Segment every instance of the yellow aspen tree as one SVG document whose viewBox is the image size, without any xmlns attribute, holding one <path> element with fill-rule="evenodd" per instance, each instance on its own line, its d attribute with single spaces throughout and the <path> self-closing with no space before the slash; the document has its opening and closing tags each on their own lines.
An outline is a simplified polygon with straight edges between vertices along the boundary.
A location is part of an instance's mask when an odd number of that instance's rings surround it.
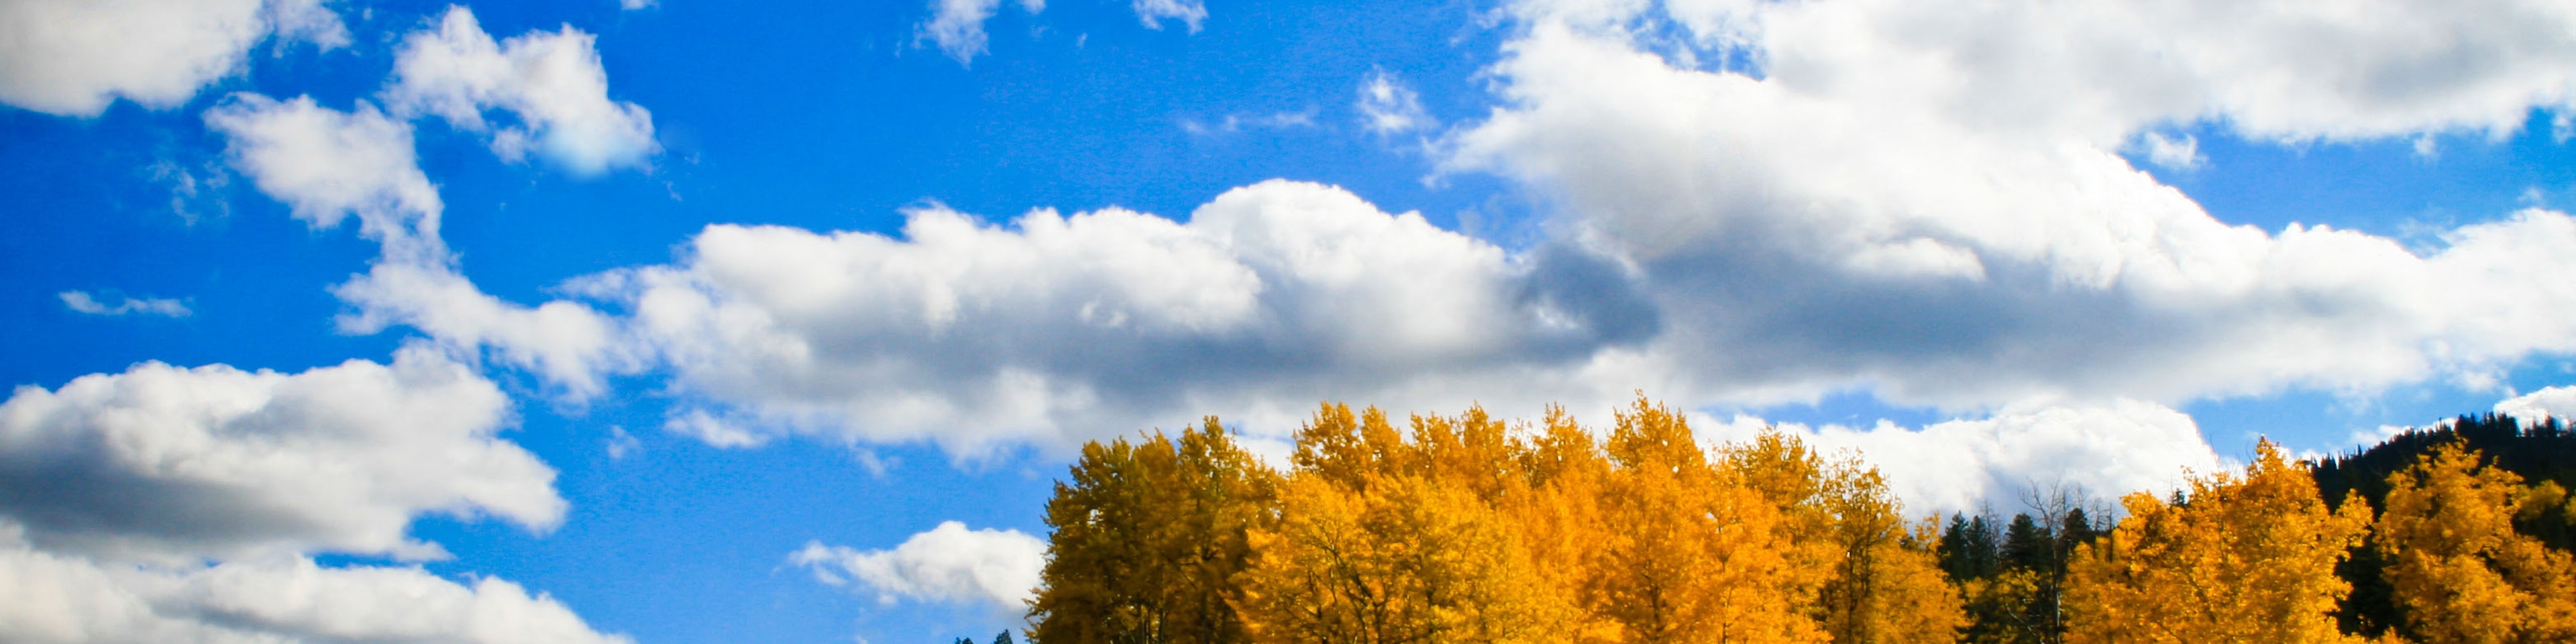
<svg viewBox="0 0 2576 644">
<path fill-rule="evenodd" d="M 1781 511 L 1792 542 L 1791 552 L 1807 578 L 1824 580 L 1809 611 L 1836 643 L 1850 644 L 1953 642 L 1967 619 L 1959 596 L 1939 571 L 1937 558 L 1928 550 L 1931 540 L 1913 541 L 1900 514 L 1900 504 L 1877 471 L 1850 454 L 1829 460 L 1794 436 L 1767 427 L 1750 441 L 1722 449 L 1724 468 L 1772 501 Z"/>
<path fill-rule="evenodd" d="M 1327 408 L 1315 425 L 1338 424 L 1302 434 L 1323 444 L 1300 444 L 1300 467 L 1283 487 L 1276 525 L 1252 531 L 1253 561 L 1237 579 L 1243 593 L 1237 603 L 1253 641 L 1383 643 L 1554 642 L 1564 635 L 1559 618 L 1572 613 L 1535 568 L 1519 536 L 1520 526 L 1501 513 L 1476 488 L 1482 472 L 1508 472 L 1509 455 L 1498 425 L 1486 427 L 1480 413 L 1453 419 L 1416 418 L 1417 444 L 1391 442 L 1381 414 L 1368 413 L 1349 423 L 1347 411 Z M 1448 458 L 1490 458 L 1487 464 L 1441 464 L 1438 469 L 1466 473 L 1442 475 L 1422 455 L 1430 449 L 1445 449 Z M 1480 453 L 1463 453 L 1451 448 L 1472 443 L 1495 447 Z M 1350 467 L 1352 458 L 1367 458 L 1372 467 Z"/>
<path fill-rule="evenodd" d="M 1821 593 L 1822 623 L 1835 642 L 1842 644 L 1946 644 L 1958 641 L 1960 630 L 1969 623 L 1961 597 L 1940 569 L 1931 545 L 1937 541 L 1937 524 L 1929 520 L 1910 533 L 1897 514 L 1899 506 L 1876 471 L 1847 461 L 1830 480 L 1826 505 L 1835 518 L 1833 528 L 1824 534 L 1839 548 L 1840 560 Z"/>
<path fill-rule="evenodd" d="M 1939 527 L 1936 521 L 1928 518 L 1896 543 L 1874 549 L 1861 577 L 1867 580 L 1864 592 L 1856 593 L 1859 600 L 1850 612 L 1850 637 L 1837 636 L 1836 641 L 1854 644 L 1947 644 L 1959 642 L 1961 630 L 1970 623 L 1961 594 L 1941 570 L 1935 549 Z"/>
<path fill-rule="evenodd" d="M 2576 566 L 2566 552 L 2549 549 L 2533 538 L 2513 532 L 2511 519 L 2530 493 L 2517 475 L 2499 468 L 2481 467 L 2479 454 L 2451 443 L 2438 446 L 2408 469 L 2391 475 L 2387 506 L 2377 525 L 2379 546 L 2390 565 L 2383 571 L 2410 632 L 2426 644 L 2524 644 L 2576 642 Z"/>
<path fill-rule="evenodd" d="M 1596 556 L 1615 531 L 1607 524 L 1602 506 L 1610 465 L 1590 434 L 1560 407 L 1550 406 L 1536 435 L 1514 442 L 1514 456 L 1529 492 L 1509 509 L 1524 528 L 1522 534 L 1543 589 L 1557 597 L 1546 605 L 1565 611 L 1551 619 L 1563 625 L 1562 642 L 1577 644 L 1610 644 L 1622 641 L 1620 624 L 1582 608 L 1586 584 L 1600 573 L 1592 568 L 1603 559 Z"/>
<path fill-rule="evenodd" d="M 2290 644 L 2362 641 L 2339 631 L 2332 613 L 2350 588 L 2333 571 L 2368 530 L 2369 509 L 2356 499 L 2346 501 L 2341 512 L 2329 511 L 2319 496 L 2306 464 L 2285 461 L 2278 447 L 2267 440 L 2258 444 L 2258 456 L 2241 477 L 2225 473 L 2192 479 L 2186 503 L 2175 506 L 2142 491 L 2123 498 L 2128 514 L 2106 539 L 2080 548 L 2070 564 L 2063 601 L 2070 623 L 2066 641 L 2077 644 L 2198 644 L 2207 643 Z"/>
<path fill-rule="evenodd" d="M 1047 509 L 1047 522 L 1053 526 L 1043 584 L 1031 604 L 1031 640 L 1047 644 L 1196 642 L 1244 642 L 1245 634 L 1230 603 L 1235 590 L 1231 578 L 1244 567 L 1250 548 L 1246 530 L 1267 517 L 1277 481 L 1274 474 L 1237 446 L 1217 419 L 1210 417 L 1201 428 L 1185 430 L 1177 443 L 1159 433 L 1140 443 L 1087 444 L 1067 483 L 1059 483 Z"/>
<path fill-rule="evenodd" d="M 1765 495 L 1738 476 L 1710 464 L 1683 417 L 1640 397 L 1631 410 L 1620 413 L 1606 449 L 1615 466 L 1603 487 L 1604 533 L 1585 593 L 1588 608 L 1620 626 L 1624 641 L 1640 644 L 1715 642 L 1752 644 L 1826 641 L 1827 636 L 1802 609 L 1814 600 L 1819 582 L 1796 559 L 1779 510 Z"/>
</svg>

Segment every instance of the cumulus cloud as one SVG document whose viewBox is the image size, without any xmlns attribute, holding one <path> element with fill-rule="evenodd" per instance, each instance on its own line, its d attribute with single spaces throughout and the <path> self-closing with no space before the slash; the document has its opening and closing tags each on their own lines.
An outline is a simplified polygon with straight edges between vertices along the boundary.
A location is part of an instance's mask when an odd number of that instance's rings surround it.
<svg viewBox="0 0 2576 644">
<path fill-rule="evenodd" d="M 33 644 L 140 644 L 157 642 L 278 643 L 377 641 L 472 644 L 629 644 L 630 637 L 597 633 L 561 602 L 502 579 L 483 578 L 464 585 L 411 567 L 322 568 L 308 559 L 265 560 L 172 568 L 106 563 L 9 545 L 0 547 L 0 640 Z"/>
<path fill-rule="evenodd" d="M 931 530 L 915 534 L 893 549 L 864 551 L 812 542 L 788 558 L 791 563 L 811 569 L 819 581 L 839 587 L 855 583 L 874 592 L 882 604 L 900 600 L 965 603 L 984 602 L 999 608 L 1017 610 L 1035 594 L 1045 564 L 1046 542 L 1015 530 L 969 529 L 958 521 L 946 521 Z"/>
<path fill-rule="evenodd" d="M 1357 107 L 1362 116 L 1362 125 L 1369 131 L 1383 135 L 1430 129 L 1436 125 L 1422 107 L 1417 93 L 1404 85 L 1390 73 L 1379 70 L 1371 73 L 1359 88 Z"/>
<path fill-rule="evenodd" d="M 411 124 L 391 118 L 364 101 L 348 112 L 322 107 L 308 96 L 281 101 L 259 94 L 239 93 L 205 113 L 209 128 L 225 136 L 231 165 L 251 177 L 256 188 L 289 206 L 294 216 L 317 228 L 333 228 L 349 216 L 358 218 L 363 236 L 385 245 L 388 255 L 410 262 L 443 261 L 446 251 L 438 236 L 443 205 L 436 189 L 418 166 Z"/>
<path fill-rule="evenodd" d="M 192 558 L 316 550 L 411 557 L 437 557 L 436 546 L 405 539 L 405 528 L 415 514 L 492 515 L 541 531 L 560 522 L 566 503 L 551 490 L 554 471 L 520 448 L 495 436 L 509 419 L 507 397 L 491 382 L 432 352 L 407 348 L 389 365 L 357 360 L 295 374 L 247 372 L 220 365 L 185 369 L 152 362 L 121 373 L 84 376 L 53 390 L 21 386 L 0 408 L 0 513 L 23 525 L 30 543 L 54 551 Z"/>
<path fill-rule="evenodd" d="M 598 174 L 614 168 L 644 166 L 659 150 L 649 112 L 637 103 L 610 100 L 606 75 L 590 34 L 565 26 L 555 33 L 534 32 L 498 42 L 480 28 L 472 12 L 462 7 L 452 7 L 435 28 L 406 36 L 395 62 L 393 82 L 383 92 L 388 108 L 403 116 L 436 115 L 455 127 L 491 134 L 493 152 L 513 162 L 535 153 L 579 174 Z M 496 126 L 485 115 L 496 110 L 507 112 L 515 123 Z"/>
<path fill-rule="evenodd" d="M 1169 19 L 1181 21 L 1190 33 L 1197 33 L 1208 14 L 1201 0 L 1133 0 L 1132 7 L 1144 26 L 1153 29 L 1161 29 L 1163 20 Z"/>
<path fill-rule="evenodd" d="M 1707 432 L 1713 440 L 1746 440 L 1765 427 L 1777 427 L 1824 451 L 1852 450 L 1880 471 L 1909 512 L 1976 513 L 1991 509 L 2010 512 L 2013 500 L 2038 498 L 2062 488 L 2112 496 L 2140 490 L 2159 492 L 2180 488 L 2190 474 L 2207 475 L 2223 467 L 2189 416 L 2157 404 L 2123 400 L 2099 406 L 2007 409 L 1985 418 L 1954 420 L 1912 429 L 1884 421 L 1868 428 L 1773 423 L 1741 414 Z"/>
<path fill-rule="evenodd" d="M 869 441 L 934 440 L 967 453 L 1004 441 L 1107 436 L 1216 411 L 1293 421 L 1322 397 L 1410 392 L 1379 402 L 1464 407 L 1479 385 L 1513 382 L 1484 394 L 1563 385 L 1602 346 L 1641 337 L 1654 327 L 1617 266 L 1565 248 L 1518 259 L 1489 244 L 1431 226 L 1416 213 L 1388 214 L 1336 187 L 1274 180 L 1225 193 L 1194 212 L 1186 223 L 1115 208 L 1066 216 L 1040 209 L 999 227 L 936 206 L 912 210 L 900 236 L 721 225 L 701 231 L 678 264 L 618 271 L 585 280 L 578 290 L 625 306 L 629 330 L 675 377 L 677 391 L 740 411 L 750 431 L 804 430 Z M 684 431 L 732 445 L 753 441 L 732 429 L 720 433 Z"/>
<path fill-rule="evenodd" d="M 1646 6 L 1532 2 L 1494 74 L 1505 106 L 1450 140 L 1449 169 L 1511 176 L 1555 203 L 1567 233 L 1639 267 L 1667 324 L 1652 351 L 1673 356 L 1682 399 L 1775 403 L 1857 386 L 1899 403 L 1968 410 L 2044 401 L 2181 400 L 2300 387 L 2364 391 L 2439 375 L 2487 371 L 2534 353 L 2576 350 L 2576 292 L 2548 276 L 2567 269 L 2576 234 L 2566 214 L 2536 209 L 2452 231 L 2448 248 L 2420 257 L 2389 239 L 2320 226 L 2270 232 L 2218 222 L 2184 195 L 2131 166 L 2114 151 L 2153 124 L 2215 113 L 2248 136 L 2333 138 L 2499 124 L 2490 113 L 2559 105 L 2562 58 L 2502 56 L 2423 83 L 2449 88 L 2457 77 L 2519 79 L 2488 103 L 2441 91 L 2406 89 L 2407 101 L 2289 78 L 2316 59 L 2255 57 L 2192 77 L 2196 90 L 2146 91 L 2123 85 L 2159 77 L 2072 65 L 2101 56 L 2046 53 L 2046 47 L 2135 42 L 2137 35 L 2090 33 L 2086 16 L 2047 15 L 2049 30 L 2020 27 L 2040 13 L 2112 7 L 2151 14 L 2169 6 L 1992 4 L 1970 8 L 1865 1 L 1672 8 L 1689 41 L 1748 49 L 1767 75 L 1696 68 L 1644 26 Z M 2372 49 L 2375 32 L 2330 30 L 2321 16 L 2291 16 L 2327 50 L 2374 49 L 2357 59 L 2374 75 L 2434 55 L 2418 48 Z M 2198 61 L 2226 43 L 2173 34 L 2167 58 Z M 2439 6 L 2411 7 L 2430 25 L 2486 24 Z M 2191 105 L 2139 108 L 2177 95 L 2203 97 Z M 2562 11 L 2533 5 L 2501 13 Z M 2474 37 L 2455 46 L 2485 51 Z"/>
<path fill-rule="evenodd" d="M 917 37 L 931 41 L 943 52 L 964 66 L 971 66 L 972 58 L 987 52 L 988 36 L 983 25 L 995 15 L 1003 0 L 931 0 L 932 18 L 916 26 Z M 1020 0 L 1019 5 L 1030 14 L 1036 14 L 1044 10 L 1044 0 Z"/>
<path fill-rule="evenodd" d="M 541 532 L 561 522 L 566 505 L 551 487 L 555 471 L 496 435 L 509 421 L 507 398 L 493 383 L 434 352 L 405 348 L 390 365 L 358 360 L 289 375 L 216 365 L 187 369 L 149 362 L 120 373 L 83 376 L 54 390 L 26 385 L 0 404 L 0 641 L 37 643 L 218 642 L 266 643 L 384 641 L 479 643 L 626 642 L 626 637 L 596 633 L 560 602 L 498 578 L 450 581 L 415 567 L 320 566 L 310 557 L 323 552 L 408 559 L 443 558 L 440 546 L 406 537 L 406 528 L 418 515 L 495 516 Z"/>
<path fill-rule="evenodd" d="M 2512 416 L 2527 422 L 2536 422 L 2553 416 L 2565 423 L 2576 422 L 2576 386 L 2557 386 L 2502 400 L 2493 407 L 2493 412 Z"/>
<path fill-rule="evenodd" d="M 134 314 L 174 317 L 187 317 L 193 313 L 184 303 L 174 299 L 121 297 L 113 305 L 102 302 L 89 293 L 82 291 L 65 291 L 58 294 L 58 298 L 71 310 L 89 315 L 120 316 Z"/>
<path fill-rule="evenodd" d="M 273 34 L 285 39 L 311 42 L 325 48 L 348 44 L 348 35 L 338 16 L 320 0 L 151 0 L 120 2 L 92 2 L 80 0 L 15 0 L 0 4 L 0 102 L 35 111 L 66 116 L 96 116 L 120 96 L 152 108 L 171 108 L 185 102 L 206 84 L 237 72 L 248 49 Z"/>
<path fill-rule="evenodd" d="M 2576 102 L 2576 8 L 2546 0 L 2495 0 L 2466 5 L 2435 0 L 2367 0 L 2359 4 L 2272 5 L 2218 0 L 2057 3 L 2040 0 L 1974 1 L 1837 0 L 1797 3 L 1702 0 L 1666 4 L 1683 40 L 1700 48 L 1745 53 L 1782 90 L 1854 104 L 1921 107 L 1941 119 L 1984 131 L 2070 138 L 2107 148 L 2148 124 L 2209 119 L 2256 139 L 2356 139 L 2455 129 L 2507 132 L 2523 125 L 2533 107 L 2565 111 Z M 1526 21 L 1610 34 L 1649 16 L 1646 4 L 1587 0 L 1535 0 L 1514 6 Z"/>
</svg>

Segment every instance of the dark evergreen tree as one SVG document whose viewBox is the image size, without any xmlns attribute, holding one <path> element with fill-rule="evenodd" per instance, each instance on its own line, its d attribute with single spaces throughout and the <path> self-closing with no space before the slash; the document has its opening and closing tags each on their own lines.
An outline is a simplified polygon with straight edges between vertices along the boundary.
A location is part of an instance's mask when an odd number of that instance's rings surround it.
<svg viewBox="0 0 2576 644">
<path fill-rule="evenodd" d="M 1988 578 L 2000 571 L 2000 560 L 1996 536 L 1992 520 L 1984 516 L 1970 517 L 1955 514 L 1936 547 L 1943 571 L 1956 581 Z"/>
<path fill-rule="evenodd" d="M 2017 513 L 2006 528 L 2001 549 L 2005 564 L 2010 567 L 2046 573 L 2057 569 L 2058 555 L 2054 535 L 2027 513 Z"/>
</svg>

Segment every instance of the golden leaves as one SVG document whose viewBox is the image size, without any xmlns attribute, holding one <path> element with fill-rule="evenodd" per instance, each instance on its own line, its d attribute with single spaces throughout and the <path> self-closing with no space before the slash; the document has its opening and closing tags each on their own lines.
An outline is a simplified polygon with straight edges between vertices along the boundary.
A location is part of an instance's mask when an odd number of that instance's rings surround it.
<svg viewBox="0 0 2576 644">
<path fill-rule="evenodd" d="M 2225 473 L 2193 478 L 2187 503 L 2175 506 L 2142 491 L 2122 499 L 2129 514 L 2106 539 L 2080 550 L 2069 572 L 2064 603 L 2072 621 L 2068 642 L 2188 644 L 2226 642 L 2293 644 L 2360 641 L 2339 631 L 2331 613 L 2350 588 L 2333 571 L 2365 534 L 2369 520 L 2366 505 L 2354 499 L 2339 512 L 2328 511 L 2304 465 L 2285 462 L 2276 446 L 2265 440 L 2258 447 L 2259 456 L 2242 476 Z"/>
</svg>

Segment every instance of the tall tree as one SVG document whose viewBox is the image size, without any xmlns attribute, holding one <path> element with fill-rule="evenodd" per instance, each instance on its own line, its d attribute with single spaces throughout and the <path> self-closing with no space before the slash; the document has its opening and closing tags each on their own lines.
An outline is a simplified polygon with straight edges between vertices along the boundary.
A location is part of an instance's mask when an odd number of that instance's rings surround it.
<svg viewBox="0 0 2576 644">
<path fill-rule="evenodd" d="M 1300 436 L 1298 467 L 1281 490 L 1277 524 L 1252 531 L 1254 559 L 1236 580 L 1244 590 L 1237 604 L 1253 641 L 1373 644 L 1555 641 L 1563 635 L 1561 620 L 1573 612 L 1541 580 L 1519 535 L 1522 528 L 1493 505 L 1518 484 L 1501 427 L 1474 410 L 1457 418 L 1414 418 L 1414 443 L 1401 442 L 1373 408 L 1352 423 L 1346 408 L 1326 407 Z"/>
<path fill-rule="evenodd" d="M 1238 447 L 1220 421 L 1210 416 L 1201 428 L 1186 429 L 1177 443 L 1159 432 L 1142 442 L 1090 443 L 1048 504 L 1047 521 L 1053 528 L 1042 586 L 1031 604 L 1032 641 L 1041 644 L 1152 644 L 1169 642 L 1220 643 L 1248 641 L 1231 603 L 1236 590 L 1232 578 L 1243 567 L 1251 549 L 1246 531 L 1267 519 L 1278 477 Z"/>
<path fill-rule="evenodd" d="M 1899 514 L 1900 503 L 1875 469 L 1848 454 L 1829 460 L 1792 435 L 1767 428 L 1751 440 L 1721 449 L 1723 468 L 1772 501 L 1784 518 L 1794 563 L 1803 569 L 1802 576 L 1822 580 L 1818 599 L 1808 611 L 1834 642 L 1846 644 L 1953 642 L 1965 620 L 1957 593 L 1942 575 L 1928 539 L 1916 539 Z"/>
<path fill-rule="evenodd" d="M 2239 642 L 2296 643 L 2361 641 L 2338 630 L 2332 612 L 2349 588 L 2333 571 L 2369 527 L 2366 504 L 2346 503 L 2340 511 L 2330 511 L 2320 498 L 2306 463 L 2288 463 L 2269 440 L 2258 443 L 2258 456 L 2241 477 L 2225 473 L 2192 479 L 2188 505 L 2173 505 L 2142 492 L 2123 498 L 2129 514 L 2106 539 L 2080 549 L 2071 566 L 2064 602 L 2071 621 L 2067 641 L 2088 644 Z"/>
<path fill-rule="evenodd" d="M 2388 480 L 2387 509 L 2377 525 L 2387 581 L 2409 631 L 2427 644 L 2514 644 L 2576 641 L 2576 567 L 2567 552 L 2548 548 L 2539 539 L 2514 532 L 2511 520 L 2533 494 L 2514 473 L 2483 465 L 2477 452 L 2446 442 Z"/>
<path fill-rule="evenodd" d="M 1604 487 L 1603 507 L 1607 526 L 1586 594 L 1587 607 L 1620 626 L 1623 641 L 1644 644 L 1691 642 L 1761 643 L 1826 641 L 1827 636 L 1803 608 L 1813 603 L 1824 578 L 1802 560 L 1778 506 L 1744 474 L 1713 466 L 1679 413 L 1640 398 L 1632 408 L 1619 414 L 1606 448 L 1614 466 Z"/>
</svg>

